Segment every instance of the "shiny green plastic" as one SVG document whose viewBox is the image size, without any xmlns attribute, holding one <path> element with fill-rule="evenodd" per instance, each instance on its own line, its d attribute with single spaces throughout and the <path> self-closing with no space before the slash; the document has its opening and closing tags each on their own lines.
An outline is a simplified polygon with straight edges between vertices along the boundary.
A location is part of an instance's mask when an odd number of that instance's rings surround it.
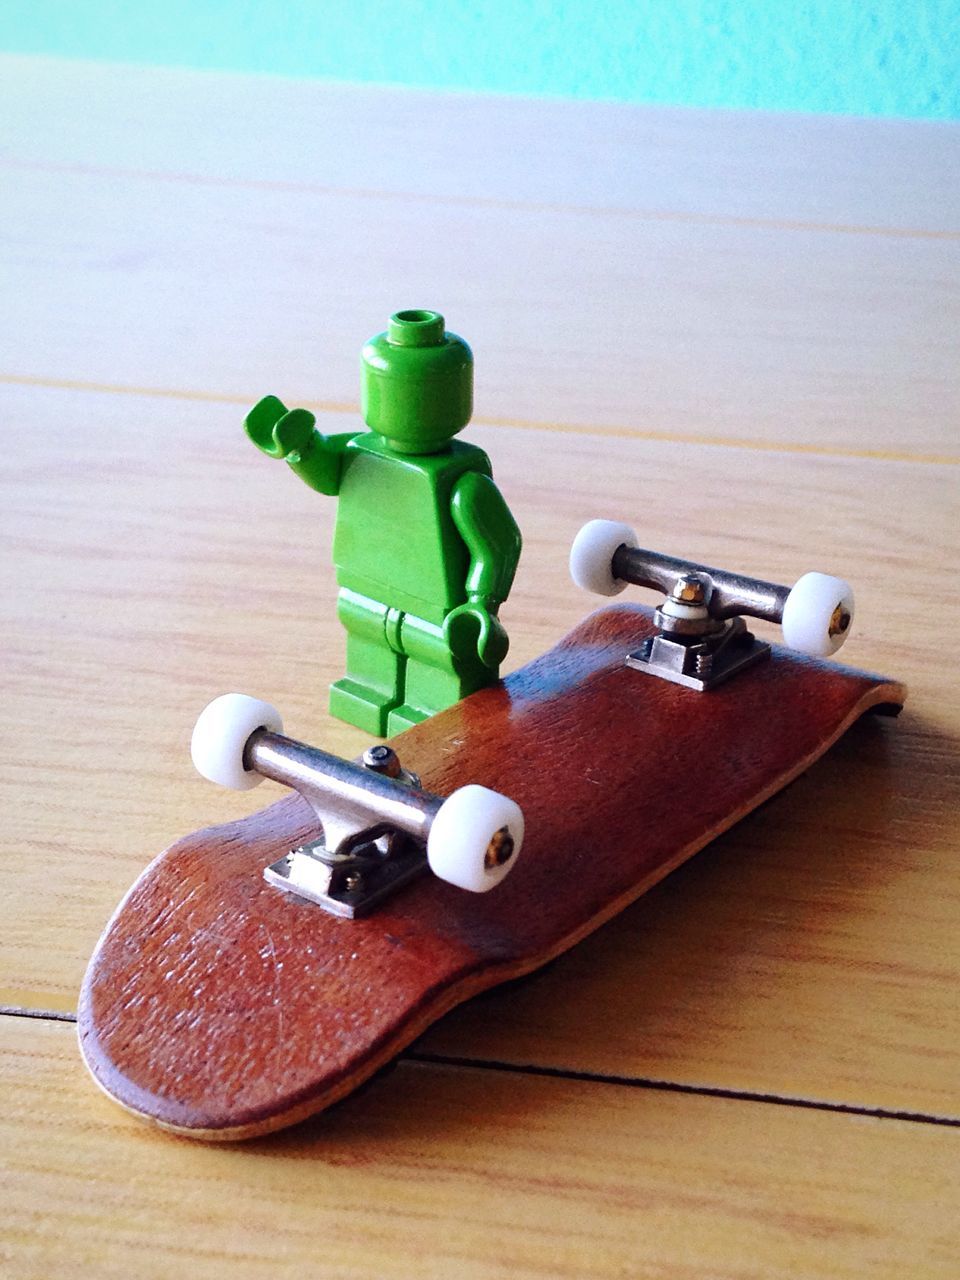
<svg viewBox="0 0 960 1280">
<path fill-rule="evenodd" d="M 387 330 L 363 346 L 361 370 L 361 409 L 369 431 L 324 437 L 307 409 L 288 409 L 274 396 L 265 397 L 251 411 L 244 424 L 249 438 L 268 456 L 284 460 L 313 490 L 339 498 L 333 550 L 339 588 L 338 616 L 347 633 L 347 673 L 330 688 L 330 711 L 375 736 L 399 732 L 496 680 L 509 642 L 496 613 L 512 586 L 521 547 L 520 531 L 493 480 L 489 459 L 477 446 L 453 439 L 471 419 L 473 359 L 466 342 L 445 330 L 443 316 L 431 311 L 404 311 L 392 316 Z"/>
</svg>

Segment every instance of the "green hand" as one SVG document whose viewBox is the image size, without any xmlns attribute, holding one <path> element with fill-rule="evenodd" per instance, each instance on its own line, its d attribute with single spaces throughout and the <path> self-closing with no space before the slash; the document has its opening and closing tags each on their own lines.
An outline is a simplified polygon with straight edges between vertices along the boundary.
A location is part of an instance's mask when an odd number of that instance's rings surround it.
<svg viewBox="0 0 960 1280">
<path fill-rule="evenodd" d="M 257 403 L 247 416 L 244 424 L 247 435 L 258 448 L 270 457 L 290 460 L 301 454 L 314 435 L 316 417 L 307 410 L 298 408 L 288 411 L 283 403 L 276 396 L 266 396 Z"/>
<path fill-rule="evenodd" d="M 494 669 L 505 659 L 509 643 L 506 632 L 496 615 L 480 600 L 471 600 L 450 611 L 443 623 L 444 636 L 454 656 L 469 660 L 476 655 L 484 666 Z"/>
</svg>

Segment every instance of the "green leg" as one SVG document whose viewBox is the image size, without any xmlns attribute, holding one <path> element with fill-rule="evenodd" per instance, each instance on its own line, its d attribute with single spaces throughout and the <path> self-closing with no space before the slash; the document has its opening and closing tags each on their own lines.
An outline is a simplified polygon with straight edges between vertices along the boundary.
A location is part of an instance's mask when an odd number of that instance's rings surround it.
<svg viewBox="0 0 960 1280">
<path fill-rule="evenodd" d="M 399 640 L 402 651 L 406 656 L 402 704 L 390 711 L 387 720 L 387 734 L 398 733 L 454 704 L 469 694 L 495 681 L 498 673 L 475 660 L 471 663 L 453 657 L 444 639 L 442 628 L 406 613 L 400 625 Z"/>
<path fill-rule="evenodd" d="M 401 701 L 402 676 L 405 660 L 389 646 L 386 632 L 387 606 L 347 590 L 341 590 L 338 599 L 338 616 L 347 633 L 347 674 L 331 686 L 329 706 L 330 713 L 374 736 L 385 736 L 389 712 Z"/>
</svg>

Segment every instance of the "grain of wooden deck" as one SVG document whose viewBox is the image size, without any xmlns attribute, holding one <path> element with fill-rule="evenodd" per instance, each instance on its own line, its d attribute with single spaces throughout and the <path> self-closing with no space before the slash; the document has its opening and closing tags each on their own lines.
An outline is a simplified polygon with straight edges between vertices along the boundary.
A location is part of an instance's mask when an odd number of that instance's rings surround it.
<svg viewBox="0 0 960 1280">
<path fill-rule="evenodd" d="M 325 716 L 324 688 L 341 664 L 328 548 L 334 509 L 250 449 L 238 427 L 245 405 L 268 390 L 315 406 L 329 431 L 355 422 L 357 347 L 398 305 L 438 305 L 474 346 L 478 364 L 475 440 L 485 447 L 526 536 L 525 558 L 505 614 L 515 667 L 544 649 L 592 607 L 566 580 L 565 551 L 581 520 L 600 513 L 635 522 L 647 545 L 787 581 L 811 566 L 845 574 L 857 585 L 859 614 L 848 660 L 906 680 L 912 696 L 900 723 L 864 725 L 798 783 L 545 973 L 464 1007 L 427 1035 L 406 1063 L 323 1123 L 244 1151 L 216 1153 L 142 1130 L 95 1093 L 63 1021 L 0 1016 L 5 1136 L 0 1256 L 15 1276 L 162 1274 L 188 1262 L 193 1274 L 450 1275 L 956 1275 L 960 1251 L 955 1178 L 960 1142 L 960 889 L 960 695 L 943 647 L 960 622 L 952 575 L 958 549 L 957 126 L 528 102 L 7 58 L 0 61 L 7 330 L 0 362 L 4 431 L 0 492 L 4 734 L 0 1005 L 69 1016 L 85 961 L 113 905 L 148 858 L 183 832 L 251 810 L 276 793 L 220 794 L 192 776 L 185 749 L 195 710 L 222 688 L 248 689 L 283 705 L 291 732 L 352 754 L 364 738 Z"/>
</svg>

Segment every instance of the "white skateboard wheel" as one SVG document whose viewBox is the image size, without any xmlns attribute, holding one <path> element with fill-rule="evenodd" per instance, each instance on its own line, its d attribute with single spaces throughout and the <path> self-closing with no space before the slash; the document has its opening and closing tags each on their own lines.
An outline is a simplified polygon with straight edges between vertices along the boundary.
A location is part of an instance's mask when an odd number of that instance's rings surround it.
<svg viewBox="0 0 960 1280">
<path fill-rule="evenodd" d="M 485 892 L 503 880 L 515 863 L 523 841 L 524 821 L 522 812 L 517 804 L 505 796 L 479 785 L 470 784 L 455 791 L 446 799 L 433 820 L 427 842 L 427 854 L 430 867 L 438 877 L 461 888 L 475 892 Z M 499 864 L 488 856 L 488 850 L 499 841 L 512 840 L 513 852 L 506 861 Z"/>
<path fill-rule="evenodd" d="M 263 778 L 255 772 L 244 768 L 244 750 L 251 735 L 260 727 L 279 734 L 283 729 L 281 715 L 272 705 L 243 694 L 229 693 L 214 699 L 201 713 L 194 728 L 191 741 L 192 760 L 199 773 L 209 780 L 230 789 L 245 790 L 258 785 Z"/>
<path fill-rule="evenodd" d="M 800 578 L 789 593 L 784 608 L 781 626 L 785 644 L 801 653 L 813 656 L 829 656 L 842 646 L 850 632 L 854 611 L 854 598 L 852 589 L 844 580 L 812 571 Z"/>
<path fill-rule="evenodd" d="M 626 581 L 615 578 L 612 571 L 613 557 L 619 546 L 638 547 L 636 531 L 624 523 L 600 519 L 595 519 L 584 525 L 576 536 L 571 548 L 569 565 L 572 579 L 578 587 L 594 594 L 612 596 L 621 593 L 627 585 Z"/>
</svg>

